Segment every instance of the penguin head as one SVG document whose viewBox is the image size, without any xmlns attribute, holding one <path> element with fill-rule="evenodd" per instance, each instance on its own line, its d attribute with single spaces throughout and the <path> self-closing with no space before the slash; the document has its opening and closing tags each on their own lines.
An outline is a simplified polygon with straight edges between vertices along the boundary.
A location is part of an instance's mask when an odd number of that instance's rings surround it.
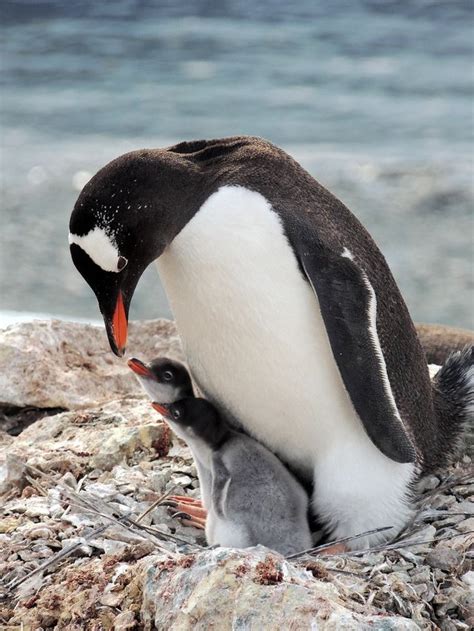
<svg viewBox="0 0 474 631">
<path fill-rule="evenodd" d="M 121 156 L 104 167 L 86 184 L 76 203 L 70 219 L 69 238 L 71 256 L 76 267 L 95 293 L 105 324 L 111 349 L 119 356 L 123 356 L 126 347 L 129 307 L 137 284 L 146 267 L 159 256 L 194 214 L 203 202 L 200 198 L 199 171 L 195 165 L 180 154 L 169 150 L 140 150 Z"/>
<path fill-rule="evenodd" d="M 223 442 L 229 431 L 227 426 L 214 406 L 208 401 L 202 398 L 188 397 L 174 403 L 165 405 L 153 402 L 152 405 L 170 424 L 176 432 L 184 438 L 200 439 L 209 446 L 216 448 Z"/>
<path fill-rule="evenodd" d="M 168 404 L 184 398 L 193 396 L 193 391 L 191 379 L 189 373 L 184 365 L 176 361 L 166 358 L 158 358 L 147 364 L 136 358 L 132 358 L 128 360 L 128 365 L 135 375 L 141 385 L 153 401 L 159 401 L 163 404 Z"/>
</svg>

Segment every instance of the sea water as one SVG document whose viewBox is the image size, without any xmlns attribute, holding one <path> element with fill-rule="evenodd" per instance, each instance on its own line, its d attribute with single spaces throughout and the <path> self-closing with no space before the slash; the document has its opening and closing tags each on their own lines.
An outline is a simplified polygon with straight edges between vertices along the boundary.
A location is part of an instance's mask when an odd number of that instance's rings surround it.
<svg viewBox="0 0 474 631">
<path fill-rule="evenodd" d="M 414 319 L 472 327 L 473 152 L 472 85 L 472 1 L 346 1 L 186 1 L 117 0 L 113 2 L 8 0 L 2 3 L 3 39 L 1 49 L 1 163 L 0 308 L 58 314 L 94 319 L 98 317 L 94 296 L 71 263 L 67 244 L 68 218 L 81 187 L 96 170 L 121 153 L 140 147 L 158 147 L 185 139 L 241 134 L 259 134 L 284 147 L 321 182 L 345 202 L 370 231 L 386 256 Z M 154 269 L 149 269 L 138 287 L 131 316 L 138 319 L 170 314 Z"/>
</svg>

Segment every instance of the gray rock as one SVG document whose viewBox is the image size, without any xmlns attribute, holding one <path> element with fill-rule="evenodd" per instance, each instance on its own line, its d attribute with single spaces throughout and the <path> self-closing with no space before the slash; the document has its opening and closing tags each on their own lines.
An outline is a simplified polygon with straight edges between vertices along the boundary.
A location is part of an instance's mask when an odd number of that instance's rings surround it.
<svg viewBox="0 0 474 631">
<path fill-rule="evenodd" d="M 115 357 L 110 351 L 103 327 L 53 320 L 29 322 L 13 325 L 0 331 L 0 405 L 25 407 L 78 409 L 132 394 L 141 394 L 141 389 L 128 368 L 125 360 Z M 137 355 L 145 361 L 164 354 L 182 360 L 182 354 L 174 323 L 164 319 L 130 323 L 128 353 Z"/>
<path fill-rule="evenodd" d="M 467 515 L 474 515 L 474 502 L 466 500 L 463 501 L 458 503 L 456 507 L 457 511 L 465 513 Z"/>
<path fill-rule="evenodd" d="M 154 453 L 157 457 L 166 453 L 170 443 L 170 433 L 167 426 L 153 409 L 146 398 L 131 398 L 109 402 L 101 407 L 95 407 L 83 412 L 66 412 L 42 419 L 25 429 L 15 440 L 9 451 L 10 461 L 27 462 L 45 471 L 68 468 L 77 476 L 90 469 L 110 470 L 119 463 L 129 463 L 140 459 L 144 453 Z"/>
<path fill-rule="evenodd" d="M 448 572 L 454 572 L 461 564 L 464 556 L 458 551 L 444 545 L 439 545 L 428 553 L 426 557 L 427 563 L 432 567 Z"/>
<path fill-rule="evenodd" d="M 466 572 L 460 579 L 474 590 L 474 571 L 472 570 Z"/>
<path fill-rule="evenodd" d="M 179 629 L 183 631 L 211 629 L 274 630 L 295 628 L 302 629 L 316 628 L 329 631 L 369 628 L 414 630 L 421 628 L 410 620 L 399 616 L 383 616 L 373 607 L 365 606 L 363 614 L 357 604 L 344 596 L 334 584 L 316 579 L 307 572 L 288 563 L 280 556 L 260 546 L 246 550 L 235 550 L 223 548 L 205 551 L 180 564 L 166 563 L 151 564 L 145 580 L 141 616 L 145 629 Z"/>
<path fill-rule="evenodd" d="M 13 457 L 7 452 L 5 455 L 5 460 L 3 464 L 0 463 L 0 495 L 7 492 L 11 488 L 16 485 L 19 486 L 23 480 L 26 470 L 24 462 L 18 459 Z"/>
<path fill-rule="evenodd" d="M 440 483 L 440 481 L 438 477 L 434 475 L 427 475 L 420 479 L 417 485 L 417 491 L 420 493 L 430 490 L 432 490 L 438 487 Z"/>
<path fill-rule="evenodd" d="M 461 532 L 467 533 L 470 532 L 474 532 L 474 517 L 470 517 L 470 518 L 464 520 L 458 524 L 456 528 Z"/>
</svg>

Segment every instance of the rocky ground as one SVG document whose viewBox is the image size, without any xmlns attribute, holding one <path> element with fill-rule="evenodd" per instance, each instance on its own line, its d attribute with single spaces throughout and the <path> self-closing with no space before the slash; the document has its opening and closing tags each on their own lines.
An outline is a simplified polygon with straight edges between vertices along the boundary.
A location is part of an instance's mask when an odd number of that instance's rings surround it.
<svg viewBox="0 0 474 631">
<path fill-rule="evenodd" d="M 399 541 L 373 551 L 327 556 L 322 552 L 289 560 L 260 546 L 249 550 L 207 549 L 201 531 L 184 527 L 165 504 L 167 493 L 178 493 L 200 496 L 196 473 L 189 451 L 172 435 L 148 403 L 125 364 L 109 352 L 103 329 L 55 321 L 17 325 L 0 332 L 0 488 L 1 500 L 0 531 L 0 629 L 173 629 L 264 630 L 283 629 L 470 629 L 474 624 L 474 572 L 472 567 L 474 535 L 474 470 L 468 455 L 450 469 L 423 479 L 419 485 L 419 512 Z M 131 325 L 129 350 L 144 360 L 163 354 L 180 359 L 179 341 L 172 323 L 163 320 Z"/>
</svg>

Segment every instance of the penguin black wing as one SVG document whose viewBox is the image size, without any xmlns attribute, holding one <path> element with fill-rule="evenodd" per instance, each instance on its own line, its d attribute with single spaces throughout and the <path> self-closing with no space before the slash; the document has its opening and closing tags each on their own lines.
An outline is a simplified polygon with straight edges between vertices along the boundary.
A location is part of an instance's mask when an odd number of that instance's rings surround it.
<svg viewBox="0 0 474 631">
<path fill-rule="evenodd" d="M 308 252 L 300 253 L 300 262 L 305 274 L 317 296 L 334 357 L 347 391 L 369 437 L 382 453 L 396 462 L 406 463 L 415 461 L 416 453 L 399 413 L 394 399 L 376 329 L 376 299 L 374 291 L 364 271 L 354 262 L 350 253 L 346 249 L 341 255 L 337 255 L 323 247 L 314 247 Z"/>
</svg>

